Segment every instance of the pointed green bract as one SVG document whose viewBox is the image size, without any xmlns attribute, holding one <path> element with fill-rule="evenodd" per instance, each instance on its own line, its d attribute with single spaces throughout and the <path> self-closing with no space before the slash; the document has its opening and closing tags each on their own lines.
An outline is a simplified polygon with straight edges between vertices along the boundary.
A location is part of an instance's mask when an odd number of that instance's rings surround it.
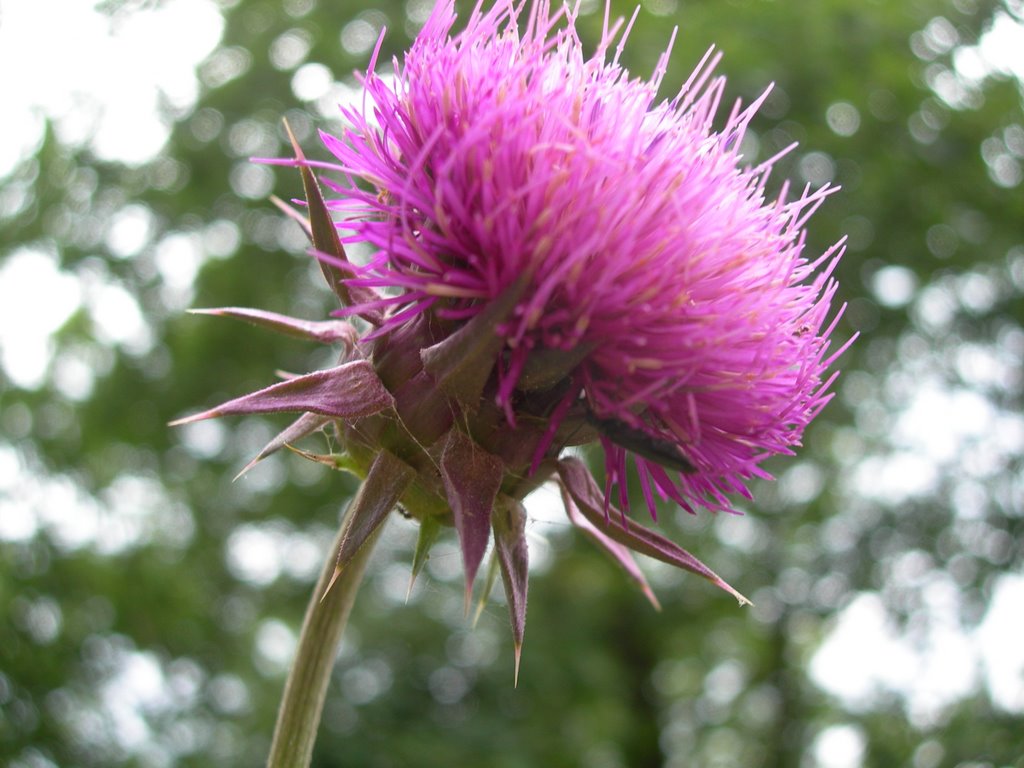
<svg viewBox="0 0 1024 768">
<path fill-rule="evenodd" d="M 287 443 L 286 447 L 294 453 L 306 459 L 329 467 L 336 470 L 347 472 L 362 480 L 364 475 L 360 470 L 360 467 L 350 454 L 346 453 L 317 454 L 305 451 Z"/>
<path fill-rule="evenodd" d="M 496 553 L 492 553 L 492 557 L 490 558 L 485 579 L 477 600 L 477 605 L 472 618 L 471 625 L 476 626 L 489 599 L 496 581 L 499 570 L 499 565 Z"/>
<path fill-rule="evenodd" d="M 441 523 L 432 515 L 426 515 L 420 521 L 419 532 L 413 560 L 412 571 L 406 600 L 408 600 L 415 582 L 429 558 L 429 551 L 437 539 L 442 529 Z"/>
</svg>

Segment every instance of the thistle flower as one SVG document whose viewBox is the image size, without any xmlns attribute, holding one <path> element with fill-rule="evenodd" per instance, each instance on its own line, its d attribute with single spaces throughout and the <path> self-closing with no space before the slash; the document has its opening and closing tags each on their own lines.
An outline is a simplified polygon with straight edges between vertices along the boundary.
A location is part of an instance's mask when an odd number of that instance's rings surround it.
<svg viewBox="0 0 1024 768">
<path fill-rule="evenodd" d="M 571 11 L 536 2 L 528 13 L 504 0 L 489 10 L 475 9 L 462 33 L 451 35 L 455 17 L 451 0 L 441 0 L 391 78 L 376 74 L 376 53 L 363 80 L 363 105 L 342 109 L 347 125 L 340 136 L 322 136 L 336 163 L 284 160 L 303 172 L 311 238 L 327 279 L 343 304 L 339 318 L 362 317 L 361 331 L 344 319 L 311 323 L 249 309 L 209 310 L 343 347 L 340 365 L 278 383 L 187 420 L 237 413 L 292 411 L 303 414 L 253 461 L 318 430 L 328 430 L 342 448 L 337 454 L 307 457 L 360 474 L 380 497 L 352 513 L 338 556 L 337 575 L 396 504 L 423 524 L 412 570 L 417 574 L 441 525 L 455 526 L 464 558 L 467 600 L 491 537 L 510 608 L 518 658 L 525 620 L 527 557 L 523 497 L 549 478 L 559 485 L 569 519 L 611 555 L 654 602 L 631 553 L 638 552 L 697 573 L 743 598 L 686 551 L 628 517 L 626 466 L 632 459 L 651 514 L 659 496 L 687 509 L 731 510 L 728 494 L 748 495 L 747 480 L 767 476 L 760 464 L 771 455 L 792 453 L 807 425 L 830 398 L 830 303 L 836 288 L 830 274 L 842 250 L 839 244 L 814 259 L 804 256 L 804 225 L 832 189 L 805 190 L 790 201 L 788 185 L 771 199 L 765 191 L 773 160 L 748 168 L 739 154 L 741 139 L 764 96 L 745 108 L 737 104 L 715 130 L 725 79 L 713 75 L 720 56 L 709 51 L 674 99 L 656 101 L 669 56 L 666 51 L 649 81 L 632 78 L 618 61 L 629 29 L 607 24 L 595 54 L 585 57 Z M 602 491 L 579 459 L 562 456 L 565 447 L 599 441 L 604 447 L 607 481 Z M 360 266 L 347 261 L 343 245 L 357 242 L 371 245 L 372 255 Z M 311 168 L 324 168 L 331 196 L 325 203 Z"/>
</svg>

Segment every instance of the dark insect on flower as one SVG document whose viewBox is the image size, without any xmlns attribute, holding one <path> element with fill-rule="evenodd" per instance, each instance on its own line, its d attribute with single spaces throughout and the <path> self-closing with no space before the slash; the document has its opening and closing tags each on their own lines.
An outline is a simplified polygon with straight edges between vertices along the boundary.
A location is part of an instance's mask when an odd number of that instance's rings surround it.
<svg viewBox="0 0 1024 768">
<path fill-rule="evenodd" d="M 601 434 L 617 446 L 667 469 L 684 473 L 696 472 L 696 467 L 682 454 L 678 444 L 670 440 L 654 437 L 643 429 L 633 427 L 622 421 L 612 418 L 601 418 L 588 411 L 586 416 L 587 422 L 594 426 Z"/>
</svg>

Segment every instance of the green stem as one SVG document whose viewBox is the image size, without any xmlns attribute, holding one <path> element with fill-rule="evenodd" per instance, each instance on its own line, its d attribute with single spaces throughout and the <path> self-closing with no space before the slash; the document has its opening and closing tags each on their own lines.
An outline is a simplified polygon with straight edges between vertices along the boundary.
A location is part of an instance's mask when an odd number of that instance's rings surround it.
<svg viewBox="0 0 1024 768">
<path fill-rule="evenodd" d="M 321 602 L 320 597 L 335 572 L 334 556 L 345 534 L 345 526 L 341 527 L 307 607 L 296 656 L 286 684 L 277 719 L 267 768 L 305 768 L 309 765 L 330 677 L 339 642 L 364 574 L 367 561 L 383 526 L 377 529 L 355 556 Z"/>
<path fill-rule="evenodd" d="M 386 452 L 382 452 L 374 462 L 350 507 L 323 568 L 307 608 L 293 665 L 286 683 L 267 764 L 268 768 L 308 768 L 339 641 L 353 604 L 372 550 L 384 526 L 377 525 L 347 562 L 338 565 L 336 558 L 346 538 L 360 527 L 360 522 L 368 517 L 383 521 L 384 516 L 373 514 L 378 510 L 386 512 L 393 508 L 414 474 L 412 470 Z"/>
</svg>

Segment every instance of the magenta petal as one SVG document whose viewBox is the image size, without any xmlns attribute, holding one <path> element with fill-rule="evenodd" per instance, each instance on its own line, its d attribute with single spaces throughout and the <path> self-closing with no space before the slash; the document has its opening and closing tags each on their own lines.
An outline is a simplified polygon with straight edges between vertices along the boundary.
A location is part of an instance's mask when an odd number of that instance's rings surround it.
<svg viewBox="0 0 1024 768">
<path fill-rule="evenodd" d="M 628 547 L 614 540 L 600 531 L 585 518 L 581 514 L 567 491 L 563 487 L 562 491 L 565 508 L 570 521 L 617 563 L 640 589 L 656 610 L 660 610 L 661 606 L 656 597 L 646 578 L 633 557 Z"/>
<path fill-rule="evenodd" d="M 567 458 L 558 462 L 558 471 L 564 488 L 585 518 L 600 532 L 635 551 L 699 575 L 727 591 L 743 604 L 750 602 L 699 560 L 684 549 L 614 510 L 607 516 L 604 496 L 585 465 L 577 459 Z"/>
<path fill-rule="evenodd" d="M 226 307 L 207 309 L 191 309 L 190 313 L 234 318 L 281 333 L 326 344 L 341 342 L 350 350 L 354 347 L 358 339 L 358 331 L 349 323 L 342 321 L 324 321 L 318 322 L 301 320 L 272 312 L 248 308 Z"/>
<path fill-rule="evenodd" d="M 510 498 L 503 498 L 501 503 L 496 505 L 492 519 L 492 525 L 495 537 L 495 546 L 502 576 L 512 624 L 515 648 L 515 679 L 517 684 L 526 617 L 528 574 L 528 550 L 525 535 L 526 512 L 522 504 Z"/>
<path fill-rule="evenodd" d="M 479 3 L 458 34 L 454 0 L 436 0 L 433 11 L 395 71 L 364 74 L 361 104 L 342 108 L 347 126 L 340 137 L 321 136 L 337 162 L 318 164 L 337 177 L 326 204 L 350 232 L 341 242 L 363 242 L 372 252 L 345 284 L 382 290 L 377 307 L 393 307 L 377 332 L 393 331 L 420 315 L 446 335 L 459 334 L 487 312 L 518 280 L 526 284 L 510 315 L 469 340 L 442 340 L 423 360 L 443 391 L 471 410 L 488 375 L 499 377 L 496 399 L 514 425 L 523 393 L 558 392 L 560 382 L 572 377 L 605 437 L 612 490 L 625 509 L 626 452 L 642 459 L 645 496 L 665 495 L 687 508 L 730 509 L 729 494 L 741 493 L 769 456 L 789 453 L 829 397 L 834 269 L 843 245 L 811 255 L 805 225 L 835 188 L 792 190 L 769 179 L 784 150 L 751 167 L 739 148 L 767 92 L 745 107 L 739 101 L 720 119 L 727 81 L 715 73 L 722 55 L 710 49 L 674 98 L 660 94 L 670 61 L 666 50 L 648 80 L 628 76 L 619 63 L 629 26 L 606 23 L 592 57 L 584 49 L 573 3 Z M 474 345 L 489 335 L 502 341 L 496 368 Z"/>
<path fill-rule="evenodd" d="M 227 415 L 286 412 L 309 412 L 340 419 L 359 419 L 379 412 L 394 405 L 393 399 L 378 377 L 371 363 L 359 360 L 290 379 L 227 402 L 210 410 L 171 422 L 175 426 Z"/>
<path fill-rule="evenodd" d="M 503 478 L 503 466 L 500 459 L 484 451 L 466 434 L 453 427 L 448 434 L 441 458 L 440 467 L 449 503 L 461 544 L 466 580 L 466 604 L 467 614 L 474 579 L 487 546 L 491 525 L 492 508 Z"/>
</svg>

